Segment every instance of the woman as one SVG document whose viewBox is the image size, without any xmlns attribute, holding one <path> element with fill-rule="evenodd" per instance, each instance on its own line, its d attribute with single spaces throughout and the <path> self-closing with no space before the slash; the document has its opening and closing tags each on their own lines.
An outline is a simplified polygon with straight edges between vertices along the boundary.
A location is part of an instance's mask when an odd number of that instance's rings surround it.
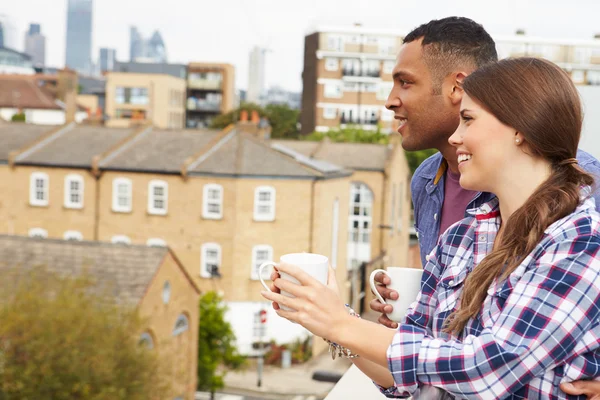
<svg viewBox="0 0 600 400">
<path fill-rule="evenodd" d="M 273 286 L 294 294 L 297 298 L 288 298 L 275 293 L 263 292 L 263 297 L 298 311 L 289 313 L 274 305 L 279 315 L 304 326 L 312 332 L 360 355 L 353 362 L 391 397 L 412 395 L 419 397 L 419 388 L 434 386 L 458 398 L 498 399 L 570 398 L 558 388 L 561 382 L 595 377 L 600 366 L 600 356 L 595 355 L 600 343 L 600 217 L 589 194 L 593 179 L 579 168 L 575 159 L 582 123 L 582 112 L 578 93 L 571 80 L 560 68 L 547 61 L 529 58 L 502 61 L 481 68 L 465 78 L 460 127 L 450 139 L 459 156 L 460 184 L 468 189 L 495 193 L 497 197 L 475 210 L 470 210 L 470 216 L 452 226 L 441 236 L 424 269 L 422 288 L 417 299 L 396 331 L 350 316 L 339 298 L 333 273 L 328 287 L 323 286 L 293 266 L 282 264 L 278 269 L 297 277 L 302 286 L 277 278 Z"/>
</svg>

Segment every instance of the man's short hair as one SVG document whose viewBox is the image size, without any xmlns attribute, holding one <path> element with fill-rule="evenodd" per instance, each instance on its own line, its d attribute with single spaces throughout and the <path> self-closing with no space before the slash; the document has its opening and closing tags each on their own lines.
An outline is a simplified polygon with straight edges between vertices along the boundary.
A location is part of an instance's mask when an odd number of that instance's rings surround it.
<svg viewBox="0 0 600 400">
<path fill-rule="evenodd" d="M 474 70 L 488 63 L 497 61 L 498 58 L 494 41 L 481 25 L 468 18 L 462 17 L 448 17 L 443 19 L 433 20 L 414 29 L 404 39 L 404 43 L 409 43 L 422 38 L 422 43 L 424 59 L 432 75 L 434 92 L 441 92 L 441 85 L 445 77 L 458 68 L 468 68 Z"/>
</svg>

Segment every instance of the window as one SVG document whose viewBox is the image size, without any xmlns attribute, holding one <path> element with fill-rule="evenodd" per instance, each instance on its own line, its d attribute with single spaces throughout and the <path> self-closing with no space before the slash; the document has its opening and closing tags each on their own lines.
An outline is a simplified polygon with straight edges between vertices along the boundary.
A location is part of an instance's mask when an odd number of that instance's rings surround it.
<svg viewBox="0 0 600 400">
<path fill-rule="evenodd" d="M 337 83 L 325 83 L 324 86 L 324 97 L 333 98 L 341 98 L 342 96 L 342 91 L 340 83 L 335 82 Z"/>
<path fill-rule="evenodd" d="M 111 243 L 116 244 L 126 245 L 130 245 L 131 243 L 131 241 L 129 237 L 124 235 L 116 235 L 111 238 Z"/>
<path fill-rule="evenodd" d="M 120 119 L 145 120 L 146 118 L 146 110 L 142 109 L 116 109 L 115 112 L 115 118 Z"/>
<path fill-rule="evenodd" d="M 173 336 L 177 336 L 181 334 L 189 329 L 189 322 L 187 317 L 183 314 L 181 314 L 177 319 L 173 332 Z"/>
<path fill-rule="evenodd" d="M 146 332 L 145 331 L 140 337 L 138 344 L 148 349 L 148 350 L 152 350 L 154 347 L 154 342 L 151 334 Z"/>
<path fill-rule="evenodd" d="M 113 192 L 112 207 L 113 211 L 118 212 L 132 212 L 132 184 L 130 179 L 124 178 L 117 178 L 113 180 Z"/>
<path fill-rule="evenodd" d="M 210 219 L 222 219 L 223 213 L 222 214 L 223 204 L 223 189 L 221 185 L 215 184 L 206 184 L 203 189 L 203 210 L 202 212 L 203 218 Z"/>
<path fill-rule="evenodd" d="M 268 245 L 258 245 L 253 247 L 252 254 L 252 261 L 251 280 L 259 280 L 258 270 L 261 264 L 267 261 L 273 261 L 273 248 Z M 263 271 L 263 279 L 268 279 L 271 273 L 271 268 L 265 268 Z"/>
<path fill-rule="evenodd" d="M 33 238 L 44 239 L 48 237 L 48 234 L 46 230 L 41 228 L 33 228 L 29 230 L 28 235 L 29 237 Z"/>
<path fill-rule="evenodd" d="M 49 179 L 48 175 L 44 173 L 37 172 L 31 174 L 30 179 L 30 205 L 35 206 L 48 206 L 49 202 Z"/>
<path fill-rule="evenodd" d="M 77 231 L 70 230 L 65 232 L 63 238 L 68 241 L 82 241 L 83 239 L 83 235 L 78 231 Z"/>
<path fill-rule="evenodd" d="M 126 104 L 145 105 L 149 103 L 148 92 L 148 88 L 137 88 L 121 87 L 117 87 L 115 91 L 115 102 L 118 104 Z"/>
<path fill-rule="evenodd" d="M 334 269 L 337 265 L 338 238 L 339 234 L 339 200 L 340 199 L 336 198 L 333 203 L 332 218 L 332 228 L 331 251 L 331 264 Z"/>
<path fill-rule="evenodd" d="M 152 247 L 167 247 L 167 246 L 166 242 L 162 239 L 158 238 L 151 238 L 146 242 L 147 246 Z"/>
<path fill-rule="evenodd" d="M 386 100 L 389 96 L 393 86 L 393 82 L 380 82 L 378 87 L 376 91 L 377 92 L 376 96 L 378 100 Z"/>
<path fill-rule="evenodd" d="M 371 225 L 372 217 L 371 212 L 373 200 L 373 196 L 371 191 L 367 185 L 360 183 L 354 183 L 351 188 L 350 211 L 349 242 L 354 243 L 362 243 L 369 244 L 370 242 Z"/>
<path fill-rule="evenodd" d="M 274 221 L 275 217 L 275 190 L 273 187 L 265 186 L 260 186 L 255 189 L 254 212 L 254 221 Z"/>
<path fill-rule="evenodd" d="M 334 58 L 325 58 L 325 70 L 328 71 L 338 71 L 339 67 L 339 63 L 338 59 Z"/>
<path fill-rule="evenodd" d="M 339 51 L 343 51 L 344 41 L 342 37 L 341 36 L 333 35 L 328 35 L 327 42 L 327 46 L 328 50 Z"/>
<path fill-rule="evenodd" d="M 167 182 L 159 180 L 153 180 L 149 182 L 148 189 L 148 213 L 156 215 L 167 215 L 168 193 L 168 186 Z"/>
<path fill-rule="evenodd" d="M 262 310 L 258 310 L 260 311 L 254 312 L 253 325 L 253 338 L 257 339 L 266 337 L 267 332 L 267 324 L 262 323 L 261 320 L 261 314 Z"/>
<path fill-rule="evenodd" d="M 326 119 L 335 119 L 337 115 L 337 111 L 336 108 L 330 107 L 325 107 L 323 110 L 323 117 Z"/>
<path fill-rule="evenodd" d="M 220 271 L 221 261 L 221 248 L 219 244 L 215 243 L 207 243 L 202 245 L 201 254 L 201 268 L 200 273 L 201 277 L 206 278 L 221 277 Z"/>
<path fill-rule="evenodd" d="M 70 174 L 65 177 L 64 186 L 64 206 L 68 208 L 79 209 L 83 208 L 84 181 L 82 176 L 77 174 Z"/>
<path fill-rule="evenodd" d="M 164 304 L 168 304 L 170 300 L 171 292 L 171 286 L 169 281 L 165 281 L 165 282 L 163 285 L 162 295 L 162 299 Z"/>
</svg>

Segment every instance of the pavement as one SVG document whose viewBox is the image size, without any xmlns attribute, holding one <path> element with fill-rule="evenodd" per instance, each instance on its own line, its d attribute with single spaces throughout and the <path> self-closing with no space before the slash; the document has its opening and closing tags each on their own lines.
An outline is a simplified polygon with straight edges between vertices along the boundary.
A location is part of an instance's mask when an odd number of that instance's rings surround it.
<svg viewBox="0 0 600 400">
<path fill-rule="evenodd" d="M 340 359 L 332 360 L 330 353 L 326 352 L 303 364 L 291 366 L 285 369 L 275 366 L 264 366 L 261 388 L 257 386 L 258 375 L 256 367 L 250 367 L 243 371 L 236 371 L 228 372 L 225 377 L 225 388 L 222 392 L 231 395 L 237 395 L 242 397 L 220 398 L 216 400 L 256 400 L 260 399 L 287 400 L 323 400 L 336 384 L 334 383 L 316 381 L 312 379 L 314 371 L 324 371 L 343 374 L 349 369 L 352 364 L 348 359 Z M 373 321 L 379 316 L 370 311 L 363 317 Z"/>
</svg>

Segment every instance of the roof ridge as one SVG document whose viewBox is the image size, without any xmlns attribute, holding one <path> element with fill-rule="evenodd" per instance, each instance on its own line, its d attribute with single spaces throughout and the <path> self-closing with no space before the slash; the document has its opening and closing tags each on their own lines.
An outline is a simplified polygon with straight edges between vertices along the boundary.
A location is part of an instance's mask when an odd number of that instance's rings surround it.
<svg viewBox="0 0 600 400">
<path fill-rule="evenodd" d="M 12 157 L 9 157 L 9 164 L 12 165 L 28 157 L 35 152 L 57 139 L 64 134 L 72 130 L 76 126 L 75 122 L 72 122 L 66 125 L 63 125 L 52 131 L 46 135 L 22 149 L 15 152 Z"/>
<path fill-rule="evenodd" d="M 153 129 L 153 125 L 145 125 L 139 130 L 129 135 L 118 143 L 102 154 L 97 156 L 94 156 L 92 160 L 92 169 L 95 171 L 99 171 L 100 168 L 105 166 L 106 164 L 110 162 L 124 151 L 130 148 L 134 143 L 138 141 L 143 137 L 150 133 Z"/>
<path fill-rule="evenodd" d="M 206 144 L 199 152 L 185 160 L 181 167 L 181 173 L 183 176 L 187 176 L 188 172 L 196 168 L 205 161 L 215 152 L 237 134 L 237 130 L 234 129 L 236 125 L 230 124 Z"/>
</svg>

